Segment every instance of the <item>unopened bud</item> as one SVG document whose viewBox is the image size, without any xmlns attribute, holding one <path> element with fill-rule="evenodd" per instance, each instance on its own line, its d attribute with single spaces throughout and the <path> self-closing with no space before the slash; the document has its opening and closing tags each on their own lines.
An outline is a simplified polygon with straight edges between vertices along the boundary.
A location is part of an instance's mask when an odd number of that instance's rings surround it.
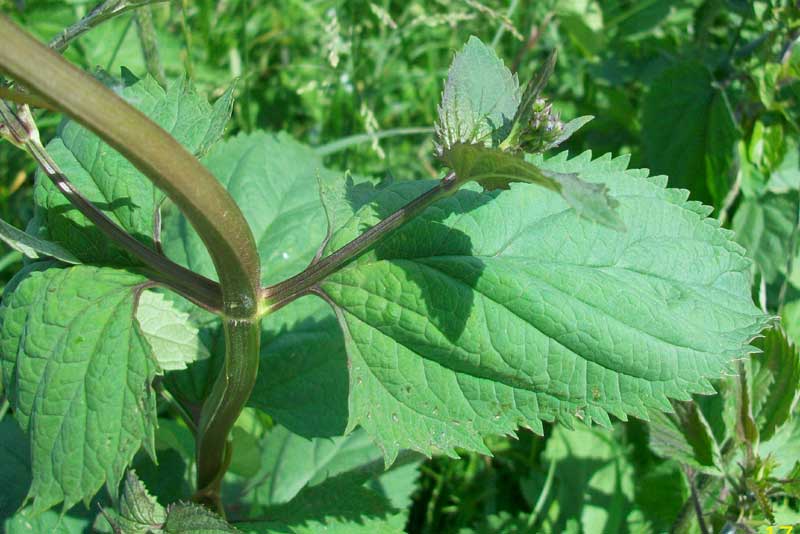
<svg viewBox="0 0 800 534">
<path fill-rule="evenodd" d="M 29 142 L 40 143 L 39 132 L 31 112 L 29 106 L 25 104 L 17 105 L 15 111 L 6 101 L 0 101 L 0 137 L 7 140 L 18 147 L 24 148 Z"/>
</svg>

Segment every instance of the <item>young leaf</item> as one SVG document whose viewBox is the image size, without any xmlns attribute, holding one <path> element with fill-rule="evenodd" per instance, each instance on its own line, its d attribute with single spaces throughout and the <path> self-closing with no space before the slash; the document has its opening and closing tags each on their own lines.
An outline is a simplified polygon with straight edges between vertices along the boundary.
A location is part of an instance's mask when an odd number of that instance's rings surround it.
<svg viewBox="0 0 800 534">
<path fill-rule="evenodd" d="M 788 256 L 797 254 L 797 245 L 793 251 L 791 247 L 793 241 L 791 237 L 797 224 L 799 206 L 797 192 L 782 194 L 767 193 L 757 198 L 744 199 L 736 211 L 732 224 L 738 242 L 747 249 L 747 253 L 754 261 L 755 265 L 767 283 L 775 282 L 781 276 L 788 276 L 792 273 L 786 273 Z"/>
<path fill-rule="evenodd" d="M 710 209 L 686 199 L 686 191 L 665 189 L 664 177 L 647 178 L 646 171 L 626 170 L 627 158 L 591 160 L 588 153 L 567 162 L 565 154 L 547 161 L 533 159 L 532 164 L 554 173 L 577 173 L 588 182 L 605 183 L 619 203 L 618 214 L 629 231 L 620 232 L 580 219 L 564 200 L 536 186 L 512 185 L 512 193 L 482 193 L 466 189 L 437 204 L 320 285 L 336 307 L 345 337 L 350 369 L 350 427 L 360 424 L 375 437 L 390 462 L 401 448 L 453 454 L 456 446 L 487 452 L 481 438 L 491 434 L 511 434 L 519 424 L 541 431 L 541 420 L 556 420 L 571 424 L 576 418 L 608 425 L 608 415 L 647 417 L 648 409 L 670 410 L 668 398 L 688 399 L 690 394 L 713 391 L 708 380 L 730 370 L 731 361 L 753 351 L 747 344 L 769 321 L 751 302 L 748 261 L 729 233 L 707 217 Z M 416 181 L 388 187 L 350 218 L 334 235 L 326 250 L 337 248 L 432 185 Z"/>
<path fill-rule="evenodd" d="M 480 184 L 485 190 L 508 189 L 511 183 L 517 182 L 535 184 L 559 193 L 575 210 L 578 215 L 621 231 L 625 231 L 625 225 L 614 210 L 618 202 L 610 197 L 607 189 L 603 184 L 586 182 L 573 173 L 558 173 L 544 170 L 521 158 L 508 153 L 476 145 L 457 144 L 444 152 L 442 159 L 455 173 L 458 183 L 474 181 Z"/>
<path fill-rule="evenodd" d="M 167 511 L 167 518 L 163 530 L 163 534 L 234 534 L 240 531 L 227 523 L 224 519 L 203 506 L 187 503 L 179 503 L 169 507 Z"/>
<path fill-rule="evenodd" d="M 32 259 L 39 259 L 52 258 L 60 260 L 66 263 L 76 264 L 80 263 L 70 252 L 55 244 L 28 234 L 20 230 L 0 219 L 0 239 L 13 249 Z"/>
<path fill-rule="evenodd" d="M 164 524 L 166 520 L 166 510 L 148 493 L 147 489 L 133 470 L 129 470 L 126 476 L 119 506 L 119 527 L 127 534 L 146 534 L 155 528 Z"/>
<path fill-rule="evenodd" d="M 185 369 L 188 363 L 209 358 L 209 352 L 199 337 L 198 327 L 192 323 L 189 314 L 179 309 L 174 300 L 166 298 L 164 294 L 151 291 L 144 291 L 140 296 L 136 312 L 136 318 L 142 331 L 151 347 L 160 368 L 166 371 Z"/>
<path fill-rule="evenodd" d="M 722 463 L 720 449 L 714 437 L 710 426 L 695 402 L 681 402 L 677 401 L 672 403 L 675 413 L 669 414 L 653 411 L 649 425 L 650 435 L 650 446 L 655 453 L 664 458 L 677 460 L 693 467 L 705 473 L 717 475 L 722 475 Z"/>
<path fill-rule="evenodd" d="M 791 416 L 800 395 L 800 355 L 796 345 L 789 340 L 781 328 L 775 327 L 766 331 L 763 338 L 756 341 L 755 345 L 764 353 L 752 356 L 753 381 L 753 393 L 752 397 L 754 416 L 758 425 L 760 440 L 768 440 Z"/>
<path fill-rule="evenodd" d="M 62 126 L 59 137 L 49 143 L 47 149 L 69 180 L 91 201 L 124 229 L 146 244 L 153 244 L 155 214 L 164 197 L 161 192 L 121 155 L 75 122 L 69 121 Z M 147 77 L 135 84 L 122 89 L 121 95 L 146 115 L 163 127 L 191 151 L 196 151 L 221 134 L 219 115 L 222 111 L 215 112 L 205 99 L 196 94 L 193 88 L 184 81 L 173 83 L 165 92 L 154 79 Z M 31 226 L 41 238 L 47 239 L 65 248 L 82 261 L 123 265 L 135 264 L 135 260 L 104 238 L 100 231 L 72 206 L 55 185 L 39 173 L 34 191 L 35 213 Z"/>
<path fill-rule="evenodd" d="M 440 153 L 459 143 L 483 143 L 489 146 L 496 146 L 508 136 L 520 103 L 519 84 L 518 80 L 495 54 L 494 50 L 473 36 L 455 57 L 449 71 L 438 112 L 436 127 L 437 149 Z"/>
<path fill-rule="evenodd" d="M 4 382 L 18 422 L 30 434 L 33 480 L 29 495 L 33 500 L 33 512 L 41 512 L 63 501 L 65 509 L 92 497 L 105 482 L 112 489 L 118 484 L 126 467 L 143 443 L 152 455 L 155 424 L 155 398 L 150 386 L 157 369 L 150 347 L 133 320 L 138 289 L 146 279 L 125 271 L 93 266 L 76 266 L 63 269 L 40 264 L 25 270 L 10 283 L 14 291 L 6 293 L 0 312 L 0 349 Z"/>
</svg>

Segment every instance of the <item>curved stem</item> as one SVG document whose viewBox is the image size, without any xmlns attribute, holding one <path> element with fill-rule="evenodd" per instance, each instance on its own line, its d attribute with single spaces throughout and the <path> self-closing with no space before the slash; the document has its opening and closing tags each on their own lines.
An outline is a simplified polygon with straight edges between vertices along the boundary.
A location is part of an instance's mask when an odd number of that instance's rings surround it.
<svg viewBox="0 0 800 534">
<path fill-rule="evenodd" d="M 251 392 L 257 370 L 259 334 L 258 304 L 260 285 L 260 263 L 253 235 L 242 213 L 229 194 L 199 161 L 165 131 L 114 93 L 21 30 L 6 17 L 0 15 L 0 70 L 8 74 L 97 135 L 124 156 L 171 199 L 191 223 L 208 250 L 220 281 L 226 340 L 225 366 L 202 410 L 197 449 L 199 499 L 222 511 L 218 487 L 227 467 L 230 451 L 226 444 L 228 434 Z"/>
<path fill-rule="evenodd" d="M 163 190 L 185 215 L 197 231 L 210 253 L 219 277 L 223 295 L 224 312 L 231 317 L 248 318 L 255 314 L 260 275 L 259 261 L 253 236 L 241 212 L 225 189 L 189 152 L 165 131 L 114 93 L 21 30 L 5 16 L 0 16 L 0 70 L 5 72 L 92 131 L 123 155 L 158 187 Z"/>
<path fill-rule="evenodd" d="M 450 173 L 429 190 L 399 209 L 353 240 L 334 252 L 318 261 L 314 261 L 302 272 L 278 284 L 265 288 L 262 293 L 264 313 L 272 312 L 302 295 L 326 277 L 342 268 L 376 243 L 420 214 L 433 203 L 455 192 L 458 184 L 454 173 Z"/>
<path fill-rule="evenodd" d="M 222 511 L 218 501 L 221 481 L 230 459 L 231 452 L 227 437 L 241 410 L 248 399 L 255 383 L 259 361 L 260 331 L 260 319 L 250 320 L 228 319 L 224 325 L 227 355 L 237 355 L 237 358 L 226 358 L 224 366 L 213 387 L 210 395 L 203 407 L 199 424 L 197 439 L 197 458 L 198 462 L 197 483 L 198 489 L 194 500 L 213 506 Z"/>
</svg>

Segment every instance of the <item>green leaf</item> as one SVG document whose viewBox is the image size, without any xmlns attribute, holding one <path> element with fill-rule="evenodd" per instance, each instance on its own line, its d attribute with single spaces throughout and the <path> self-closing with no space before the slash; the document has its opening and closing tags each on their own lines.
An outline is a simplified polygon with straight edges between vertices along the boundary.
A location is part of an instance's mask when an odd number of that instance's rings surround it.
<svg viewBox="0 0 800 534">
<path fill-rule="evenodd" d="M 364 475 L 358 472 L 348 472 L 328 479 L 318 485 L 305 488 L 289 503 L 267 508 L 265 514 L 269 521 L 245 523 L 241 527 L 244 531 L 261 534 L 268 533 L 313 534 L 321 532 L 336 534 L 403 534 L 406 521 L 405 514 L 397 512 L 387 498 L 364 486 Z"/>
<path fill-rule="evenodd" d="M 145 244 L 152 246 L 157 210 L 165 196 L 127 160 L 93 134 L 76 123 L 70 121 L 61 126 L 59 137 L 48 143 L 47 149 L 70 181 L 91 201 L 115 222 Z M 215 110 L 185 81 L 175 82 L 165 91 L 150 76 L 121 90 L 121 96 L 172 134 L 176 139 L 193 152 L 207 145 L 221 134 L 219 115 L 223 110 Z M 39 237 L 49 240 L 66 249 L 82 261 L 126 265 L 136 264 L 136 260 L 107 240 L 97 228 L 73 207 L 56 186 L 40 172 L 37 177 L 34 193 L 35 215 L 31 225 Z"/>
<path fill-rule="evenodd" d="M 30 464 L 30 453 L 28 439 L 21 431 L 11 417 L 0 420 L 0 469 L 0 487 L 4 488 L 0 494 L 0 525 L 14 514 L 22 505 L 29 488 L 31 479 Z"/>
<path fill-rule="evenodd" d="M 799 204 L 797 192 L 784 194 L 767 193 L 758 198 L 744 200 L 738 208 L 731 224 L 736 234 L 736 239 L 746 250 L 767 283 L 775 282 L 782 276 L 786 276 L 788 257 L 797 253 L 797 244 L 793 251 L 791 247 L 792 241 L 791 237 L 797 225 Z"/>
<path fill-rule="evenodd" d="M 627 457 L 625 449 L 606 432 L 580 427 L 570 431 L 562 427 L 557 427 L 548 441 L 543 455 L 544 461 L 556 461 L 554 503 L 546 513 L 542 530 L 546 532 L 563 532 L 571 520 L 579 520 L 583 532 L 624 532 L 630 530 L 637 518 L 634 514 L 634 490 L 633 469 Z"/>
<path fill-rule="evenodd" d="M 449 71 L 438 112 L 438 119 L 436 124 L 437 150 L 441 152 L 458 144 L 483 143 L 489 146 L 497 146 L 509 133 L 520 102 L 520 92 L 518 80 L 495 54 L 494 50 L 473 36 L 455 57 Z"/>
<path fill-rule="evenodd" d="M 152 291 L 143 291 L 139 299 L 135 315 L 141 330 L 151 347 L 160 368 L 166 371 L 185 369 L 188 363 L 208 358 L 210 353 L 199 337 L 199 330 L 193 323 L 189 314 L 183 311 L 175 304 L 174 297 L 166 298 L 164 294 Z"/>
<path fill-rule="evenodd" d="M 31 235 L 18 229 L 4 221 L 0 219 L 0 239 L 13 249 L 32 259 L 39 259 L 52 258 L 60 260 L 64 262 L 73 264 L 80 263 L 70 252 L 57 245 Z"/>
<path fill-rule="evenodd" d="M 241 135 L 218 144 L 202 161 L 233 196 L 251 227 L 261 254 L 263 284 L 276 283 L 302 270 L 313 257 L 326 232 L 324 212 L 316 185 L 317 178 L 330 179 L 339 175 L 324 168 L 321 160 L 310 147 L 303 145 L 284 134 L 269 134 L 261 132 L 248 135 Z M 203 243 L 183 216 L 174 209 L 164 214 L 162 238 L 165 253 L 172 259 L 205 276 L 215 279 L 216 273 Z"/>
<path fill-rule="evenodd" d="M 759 428 L 760 439 L 767 440 L 789 419 L 800 395 L 800 354 L 796 346 L 786 336 L 782 329 L 776 327 L 765 331 L 764 338 L 757 340 L 755 345 L 764 352 L 752 356 L 753 392 L 752 398 L 754 415 Z"/>
<path fill-rule="evenodd" d="M 671 186 L 689 189 L 701 200 L 713 200 L 716 205 L 720 205 L 733 181 L 730 169 L 735 154 L 734 149 L 738 134 L 723 93 L 713 85 L 714 81 L 707 67 L 695 61 L 688 61 L 673 65 L 653 81 L 643 103 L 642 134 L 646 162 L 653 172 L 669 175 Z"/>
<path fill-rule="evenodd" d="M 508 189 L 511 183 L 517 182 L 535 184 L 561 194 L 578 215 L 621 231 L 625 230 L 625 225 L 614 210 L 618 202 L 609 196 L 607 188 L 602 184 L 586 182 L 573 173 L 556 173 L 541 169 L 535 165 L 516 156 L 505 152 L 476 145 L 457 144 L 445 151 L 442 158 L 455 173 L 459 183 L 474 181 L 480 184 L 485 190 Z"/>
<path fill-rule="evenodd" d="M 305 297 L 289 305 L 279 313 L 265 318 L 261 346 L 261 367 L 269 371 L 259 373 L 255 387 L 248 404 L 266 412 L 291 431 L 307 438 L 339 436 L 345 432 L 348 419 L 348 384 L 346 355 L 341 330 L 330 307 L 316 297 Z"/>
<path fill-rule="evenodd" d="M 134 455 L 143 443 L 152 454 L 155 424 L 155 398 L 150 386 L 157 369 L 150 347 L 133 320 L 138 289 L 146 280 L 141 276 L 120 270 L 90 266 L 76 266 L 62 269 L 39 264 L 24 271 L 11 283 L 0 308 L 0 349 L 4 382 L 18 422 L 30 434 L 33 481 L 28 497 L 34 498 L 33 512 L 41 512 L 63 501 L 65 510 L 94 495 L 104 483 L 114 489 Z"/>
<path fill-rule="evenodd" d="M 166 520 L 166 510 L 148 493 L 147 489 L 133 470 L 129 470 L 126 476 L 119 506 L 119 525 L 126 534 L 148 534 L 154 526 L 164 524 Z"/>
<path fill-rule="evenodd" d="M 382 473 L 382 454 L 365 432 L 359 429 L 345 436 L 326 438 L 307 439 L 291 432 L 284 427 L 276 426 L 265 439 L 265 446 L 260 462 L 261 472 L 252 478 L 265 482 L 254 487 L 254 492 L 257 502 L 266 505 L 274 505 L 289 502 L 305 488 L 317 485 L 332 477 L 358 469 L 368 469 L 378 482 L 376 489 L 381 488 L 380 481 L 389 476 L 389 473 L 402 470 L 404 466 L 393 470 L 386 474 Z M 395 493 L 379 491 L 394 501 L 403 502 L 410 496 L 409 486 L 401 483 L 394 486 L 402 491 Z M 411 470 L 403 471 L 403 476 L 415 478 L 416 461 L 411 463 Z"/>
<path fill-rule="evenodd" d="M 71 514 L 63 515 L 53 510 L 37 513 L 28 507 L 5 522 L 5 534 L 36 534 L 40 533 L 53 534 L 84 534 L 91 531 L 92 521 L 89 517 L 83 517 Z"/>
<path fill-rule="evenodd" d="M 717 475 L 722 475 L 722 462 L 720 450 L 709 424 L 698 407 L 694 402 L 673 402 L 674 413 L 666 414 L 654 411 L 651 415 L 651 421 L 649 425 L 650 435 L 650 446 L 655 453 L 666 459 L 674 459 L 691 466 L 705 473 Z"/>
<path fill-rule="evenodd" d="M 570 424 L 577 419 L 609 425 L 609 415 L 646 417 L 649 409 L 670 410 L 669 398 L 688 400 L 691 393 L 713 392 L 709 379 L 731 370 L 731 362 L 754 350 L 747 344 L 768 322 L 751 301 L 749 263 L 729 232 L 707 217 L 710 209 L 686 199 L 685 191 L 665 189 L 664 177 L 647 178 L 646 171 L 626 170 L 627 158 L 591 160 L 588 153 L 569 161 L 564 154 L 531 163 L 553 173 L 578 173 L 587 182 L 604 183 L 619 202 L 618 213 L 629 231 L 620 232 L 580 219 L 562 198 L 528 184 L 512 184 L 510 192 L 481 193 L 466 189 L 442 201 L 322 283 L 322 288 L 335 305 L 345 336 L 350 372 L 350 427 L 361 424 L 383 448 L 388 462 L 404 447 L 429 454 L 437 450 L 453 455 L 455 446 L 487 452 L 481 438 L 494 434 L 511 434 L 520 425 L 542 432 L 542 420 L 555 420 Z M 326 248 L 333 251 L 432 185 L 424 181 L 387 187 L 343 224 Z"/>
<path fill-rule="evenodd" d="M 202 506 L 194 504 L 184 503 L 180 503 L 175 505 L 170 506 L 167 511 L 167 519 L 163 529 L 164 534 L 232 534 L 240 531 L 230 525 L 221 517 Z"/>
</svg>

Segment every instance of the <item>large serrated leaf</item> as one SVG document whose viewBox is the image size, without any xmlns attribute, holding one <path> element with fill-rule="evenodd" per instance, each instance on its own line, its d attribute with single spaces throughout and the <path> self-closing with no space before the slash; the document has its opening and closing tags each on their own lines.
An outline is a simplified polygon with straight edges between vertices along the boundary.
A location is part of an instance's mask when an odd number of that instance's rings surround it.
<svg viewBox="0 0 800 534">
<path fill-rule="evenodd" d="M 25 270 L 10 284 L 14 291 L 5 295 L 0 312 L 0 349 L 4 382 L 18 422 L 30 434 L 33 480 L 29 493 L 35 512 L 43 511 L 63 501 L 65 509 L 92 497 L 104 483 L 115 488 L 126 467 L 143 443 L 152 454 L 155 424 L 155 398 L 150 386 L 157 368 L 149 346 L 133 320 L 138 288 L 146 280 L 139 275 L 109 268 L 78 266 L 62 269 L 45 265 Z"/>
<path fill-rule="evenodd" d="M 449 148 L 458 143 L 483 143 L 494 147 L 505 138 L 509 133 L 520 102 L 520 92 L 518 79 L 503 63 L 492 49 L 473 36 L 455 57 L 449 71 L 438 112 L 438 119 L 436 124 L 437 142 L 440 151 Z"/>
<path fill-rule="evenodd" d="M 115 222 L 145 244 L 152 246 L 157 211 L 164 197 L 154 185 L 120 154 L 77 123 L 70 121 L 61 126 L 59 137 L 48 143 L 47 149 L 66 176 L 83 194 Z M 229 102 L 225 98 L 214 108 L 185 81 L 175 82 L 165 91 L 149 76 L 134 84 L 121 90 L 121 96 L 169 132 L 190 151 L 206 150 L 222 133 L 223 119 L 229 116 Z M 73 207 L 58 188 L 40 172 L 37 177 L 34 193 L 35 214 L 30 226 L 40 236 L 62 246 L 83 262 L 101 262 L 122 265 L 136 264 L 136 260 L 107 240 L 97 228 Z"/>
<path fill-rule="evenodd" d="M 336 307 L 345 335 L 350 371 L 350 424 L 364 426 L 377 440 L 390 462 L 401 448 L 452 453 L 457 446 L 486 452 L 481 438 L 491 434 L 511 434 L 520 424 L 541 431 L 542 420 L 556 420 L 571 424 L 576 418 L 608 425 L 609 415 L 647 417 L 648 409 L 670 410 L 668 399 L 688 399 L 691 393 L 713 392 L 709 380 L 729 370 L 731 361 L 752 352 L 748 343 L 768 321 L 750 300 L 749 261 L 700 204 L 686 201 L 686 191 L 664 189 L 662 178 L 649 179 L 644 171 L 626 171 L 627 158 L 591 160 L 587 153 L 569 161 L 565 155 L 532 163 L 551 172 L 576 173 L 589 182 L 604 183 L 619 203 L 618 214 L 629 231 L 619 232 L 579 218 L 564 200 L 538 187 L 512 184 L 510 192 L 484 193 L 466 189 L 428 209 L 423 215 L 323 282 L 322 287 Z M 341 226 L 327 249 L 334 250 L 432 185 L 420 181 L 387 187 Z"/>
</svg>

